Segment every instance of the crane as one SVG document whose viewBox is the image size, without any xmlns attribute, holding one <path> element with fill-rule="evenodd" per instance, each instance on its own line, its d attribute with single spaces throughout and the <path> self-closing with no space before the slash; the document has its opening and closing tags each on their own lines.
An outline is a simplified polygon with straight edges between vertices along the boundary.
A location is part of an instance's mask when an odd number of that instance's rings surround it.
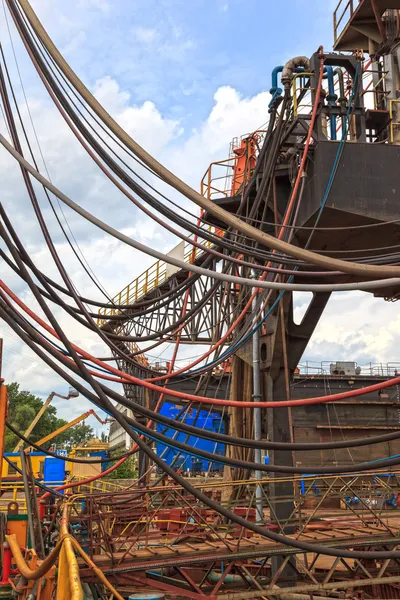
<svg viewBox="0 0 400 600">
<path fill-rule="evenodd" d="M 27 429 L 24 433 L 25 438 L 29 436 L 40 419 L 46 411 L 55 396 L 67 400 L 74 397 L 74 398 L 79 396 L 79 394 L 74 388 L 70 388 L 67 396 L 65 396 L 53 391 L 51 392 L 41 408 L 32 421 Z M 21 438 L 12 452 L 17 453 L 23 444 L 23 440 Z"/>
<path fill-rule="evenodd" d="M 78 417 L 67 423 L 53 432 L 44 437 L 35 443 L 41 446 L 55 437 L 61 434 L 66 431 L 70 428 L 76 425 L 90 416 L 93 416 L 103 425 L 107 423 L 107 420 L 102 420 L 96 413 L 92 408 Z M 29 451 L 29 447 L 25 449 L 25 452 Z"/>
</svg>

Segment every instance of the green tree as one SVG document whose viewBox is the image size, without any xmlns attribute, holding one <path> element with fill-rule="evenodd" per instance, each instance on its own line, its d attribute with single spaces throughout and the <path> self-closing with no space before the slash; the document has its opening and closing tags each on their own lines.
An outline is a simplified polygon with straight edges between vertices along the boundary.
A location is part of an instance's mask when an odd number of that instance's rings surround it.
<svg viewBox="0 0 400 600">
<path fill-rule="evenodd" d="M 20 386 L 16 381 L 7 386 L 9 402 L 8 411 L 8 420 L 17 430 L 23 433 L 43 406 L 43 400 L 27 391 L 20 390 Z M 82 423 L 73 427 L 44 444 L 44 449 L 48 449 L 55 441 L 58 444 L 63 444 L 69 449 L 74 445 L 82 445 L 94 436 L 93 428 L 88 425 Z M 66 424 L 66 420 L 57 417 L 57 410 L 54 406 L 50 405 L 40 419 L 34 428 L 29 437 L 34 442 L 50 434 Z M 18 442 L 18 437 L 8 430 L 6 430 L 5 439 L 5 451 L 13 451 Z"/>
<path fill-rule="evenodd" d="M 22 390 L 17 382 L 13 382 L 7 386 L 9 403 L 8 408 L 8 421 L 19 431 L 24 432 L 42 407 L 44 403 L 40 398 L 32 394 L 28 391 Z M 42 416 L 29 436 L 32 441 L 37 441 L 56 430 L 68 422 L 57 417 L 57 411 L 55 407 L 50 405 Z M 7 430 L 5 438 L 5 451 L 12 451 L 18 442 L 18 437 Z"/>
<path fill-rule="evenodd" d="M 134 456 L 130 457 L 107 476 L 108 479 L 134 479 L 137 477 L 136 460 Z"/>
<path fill-rule="evenodd" d="M 57 437 L 53 438 L 52 443 L 63 444 L 69 451 L 74 446 L 83 446 L 86 442 L 95 437 L 93 428 L 83 422 L 72 427 Z"/>
</svg>

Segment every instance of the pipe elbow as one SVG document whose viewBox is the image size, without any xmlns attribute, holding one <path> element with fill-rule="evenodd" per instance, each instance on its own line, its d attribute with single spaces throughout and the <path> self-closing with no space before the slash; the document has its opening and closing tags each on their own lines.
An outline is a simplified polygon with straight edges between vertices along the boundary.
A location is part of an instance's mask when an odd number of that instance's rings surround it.
<svg viewBox="0 0 400 600">
<path fill-rule="evenodd" d="M 291 82 L 293 78 L 295 72 L 298 67 L 304 67 L 306 72 L 310 70 L 310 61 L 307 57 L 303 56 L 299 56 L 294 58 L 293 58 L 286 63 L 283 69 L 281 79 L 282 83 L 284 84 L 285 88 L 290 87 Z"/>
</svg>

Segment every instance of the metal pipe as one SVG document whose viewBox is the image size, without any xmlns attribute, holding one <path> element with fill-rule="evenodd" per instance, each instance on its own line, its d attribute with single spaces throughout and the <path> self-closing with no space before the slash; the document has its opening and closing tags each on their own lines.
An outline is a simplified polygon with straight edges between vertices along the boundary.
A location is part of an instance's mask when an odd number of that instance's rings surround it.
<svg viewBox="0 0 400 600">
<path fill-rule="evenodd" d="M 12 553 L 9 545 L 6 540 L 3 544 L 3 559 L 1 583 L 3 586 L 8 584 L 11 573 L 12 557 Z"/>
<path fill-rule="evenodd" d="M 393 576 L 389 577 L 381 577 L 361 579 L 361 580 L 338 581 L 327 583 L 307 585 L 298 586 L 287 588 L 261 590 L 243 591 L 238 593 L 236 592 L 225 594 L 220 594 L 216 596 L 216 600 L 243 600 L 262 597 L 274 598 L 284 596 L 286 598 L 297 596 L 298 600 L 301 597 L 300 594 L 305 593 L 309 599 L 311 593 L 315 591 L 320 592 L 324 592 L 330 590 L 343 590 L 351 588 L 363 587 L 371 585 L 398 584 L 400 580 L 400 576 Z M 312 597 L 315 598 L 314 594 Z"/>
<path fill-rule="evenodd" d="M 43 537 L 42 533 L 40 517 L 39 512 L 38 501 L 36 492 L 35 481 L 30 454 L 27 454 L 26 457 L 27 473 L 30 481 L 32 504 L 31 508 L 34 521 L 36 520 L 37 524 L 37 544 L 34 548 L 37 553 L 42 561 L 45 557 L 45 554 Z M 20 449 L 23 451 L 23 448 Z"/>
<path fill-rule="evenodd" d="M 75 540 L 68 534 L 68 506 L 67 503 L 64 507 L 62 517 L 60 521 L 60 533 L 64 539 L 60 560 L 58 578 L 58 585 L 62 584 L 69 593 L 71 600 L 83 600 L 84 596 L 80 579 L 78 562 L 75 555 L 73 541 Z M 61 575 L 61 564 L 66 568 L 63 574 L 68 576 L 64 579 Z M 64 598 L 68 598 L 67 594 Z"/>
<path fill-rule="evenodd" d="M 282 72 L 285 66 L 281 65 L 276 67 L 275 67 L 272 72 L 272 79 L 270 93 L 273 94 L 278 88 L 278 74 Z"/>
<path fill-rule="evenodd" d="M 284 71 L 284 65 L 279 65 L 273 69 L 272 73 L 270 93 L 271 95 L 271 100 L 269 104 L 269 108 L 271 109 L 276 105 L 277 99 L 281 97 L 283 92 L 282 88 L 278 84 L 278 74 Z M 299 67 L 295 69 L 295 73 L 300 73 L 304 71 L 304 67 Z"/>
<path fill-rule="evenodd" d="M 328 94 L 326 99 L 329 107 L 336 107 L 337 100 L 338 98 L 335 92 L 334 81 L 334 71 L 332 66 L 326 66 L 325 69 L 328 79 Z M 336 141 L 337 137 L 336 126 L 337 119 L 336 115 L 331 114 L 330 119 L 331 140 Z"/>
<path fill-rule="evenodd" d="M 31 548 L 36 548 L 36 543 L 33 518 L 34 519 L 33 513 L 33 509 L 31 501 L 31 496 L 29 488 L 29 484 L 28 479 L 26 461 L 26 456 L 23 447 L 20 447 L 20 453 L 22 474 L 27 507 L 27 514 Z"/>
<path fill-rule="evenodd" d="M 36 570 L 30 569 L 23 556 L 16 537 L 14 533 L 10 535 L 6 535 L 6 540 L 9 545 L 18 569 L 23 577 L 29 581 L 38 579 L 44 576 L 55 563 L 59 555 L 63 541 L 59 541 L 55 548 L 38 567 Z"/>
<path fill-rule="evenodd" d="M 291 84 L 292 79 L 295 72 L 297 72 L 297 68 L 303 67 L 305 71 L 310 71 L 310 61 L 307 57 L 303 56 L 299 56 L 291 59 L 286 63 L 283 69 L 282 73 L 281 80 L 285 88 L 289 88 Z"/>
<path fill-rule="evenodd" d="M 260 374 L 260 329 L 256 326 L 252 339 L 253 361 L 253 401 L 258 402 L 262 401 Z M 256 486 L 256 523 L 262 523 L 264 519 L 263 506 L 263 494 L 262 485 L 261 483 Z M 254 441 L 261 441 L 262 437 L 262 418 L 260 406 L 253 409 L 254 433 Z M 261 464 L 262 460 L 261 452 L 261 448 L 254 448 L 254 462 Z M 257 314 L 257 293 L 252 300 L 252 309 L 254 314 Z M 258 470 L 254 472 L 256 480 L 262 480 L 262 472 Z M 257 278 L 256 270 L 252 270 L 252 277 Z"/>
<path fill-rule="evenodd" d="M 339 99 L 338 98 L 340 104 L 345 107 L 347 106 L 347 100 L 345 92 L 344 79 L 344 75 L 342 69 L 338 67 L 334 69 L 334 75 L 338 75 L 339 85 L 339 90 L 340 94 Z"/>
</svg>

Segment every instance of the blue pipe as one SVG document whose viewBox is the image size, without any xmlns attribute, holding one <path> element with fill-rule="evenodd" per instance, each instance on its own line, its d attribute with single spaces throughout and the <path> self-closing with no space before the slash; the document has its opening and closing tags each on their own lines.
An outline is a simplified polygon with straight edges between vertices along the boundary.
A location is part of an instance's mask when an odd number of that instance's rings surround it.
<svg viewBox="0 0 400 600">
<path fill-rule="evenodd" d="M 278 73 L 281 73 L 283 70 L 283 65 L 282 65 L 275 67 L 272 72 L 272 83 L 270 93 L 273 93 L 277 88 L 278 90 Z"/>
<path fill-rule="evenodd" d="M 279 65 L 272 70 L 272 78 L 270 92 L 272 96 L 269 106 L 270 109 L 274 108 L 277 101 L 282 95 L 283 91 L 278 85 L 278 74 L 282 72 L 284 68 L 284 65 Z M 304 71 L 304 67 L 296 67 L 296 73 L 300 73 Z"/>
<path fill-rule="evenodd" d="M 270 93 L 272 97 L 268 108 L 273 108 L 278 100 L 281 96 L 283 91 L 278 85 L 278 74 L 282 72 L 284 67 L 280 65 L 272 69 Z M 335 93 L 334 82 L 334 71 L 332 66 L 326 66 L 323 71 L 327 74 L 328 82 L 328 93 L 327 100 L 328 106 L 335 107 L 338 98 Z M 337 140 L 336 127 L 336 123 L 337 119 L 336 115 L 332 115 L 330 120 L 331 132 L 331 140 L 335 141 Z M 298 67 L 295 73 L 300 73 L 304 71 L 304 67 Z"/>
<path fill-rule="evenodd" d="M 323 70 L 327 73 L 328 79 L 328 94 L 326 98 L 329 107 L 335 107 L 337 102 L 338 97 L 335 93 L 334 82 L 334 71 L 332 66 L 326 66 Z M 331 140 L 336 142 L 337 138 L 336 126 L 337 120 L 336 115 L 331 115 L 330 123 L 331 135 Z"/>
<path fill-rule="evenodd" d="M 284 67 L 281 65 L 274 68 L 272 72 L 272 81 L 270 91 L 272 97 L 268 108 L 273 109 L 276 104 L 277 100 L 281 97 L 283 91 L 282 88 L 278 87 L 278 74 L 282 72 Z"/>
</svg>

